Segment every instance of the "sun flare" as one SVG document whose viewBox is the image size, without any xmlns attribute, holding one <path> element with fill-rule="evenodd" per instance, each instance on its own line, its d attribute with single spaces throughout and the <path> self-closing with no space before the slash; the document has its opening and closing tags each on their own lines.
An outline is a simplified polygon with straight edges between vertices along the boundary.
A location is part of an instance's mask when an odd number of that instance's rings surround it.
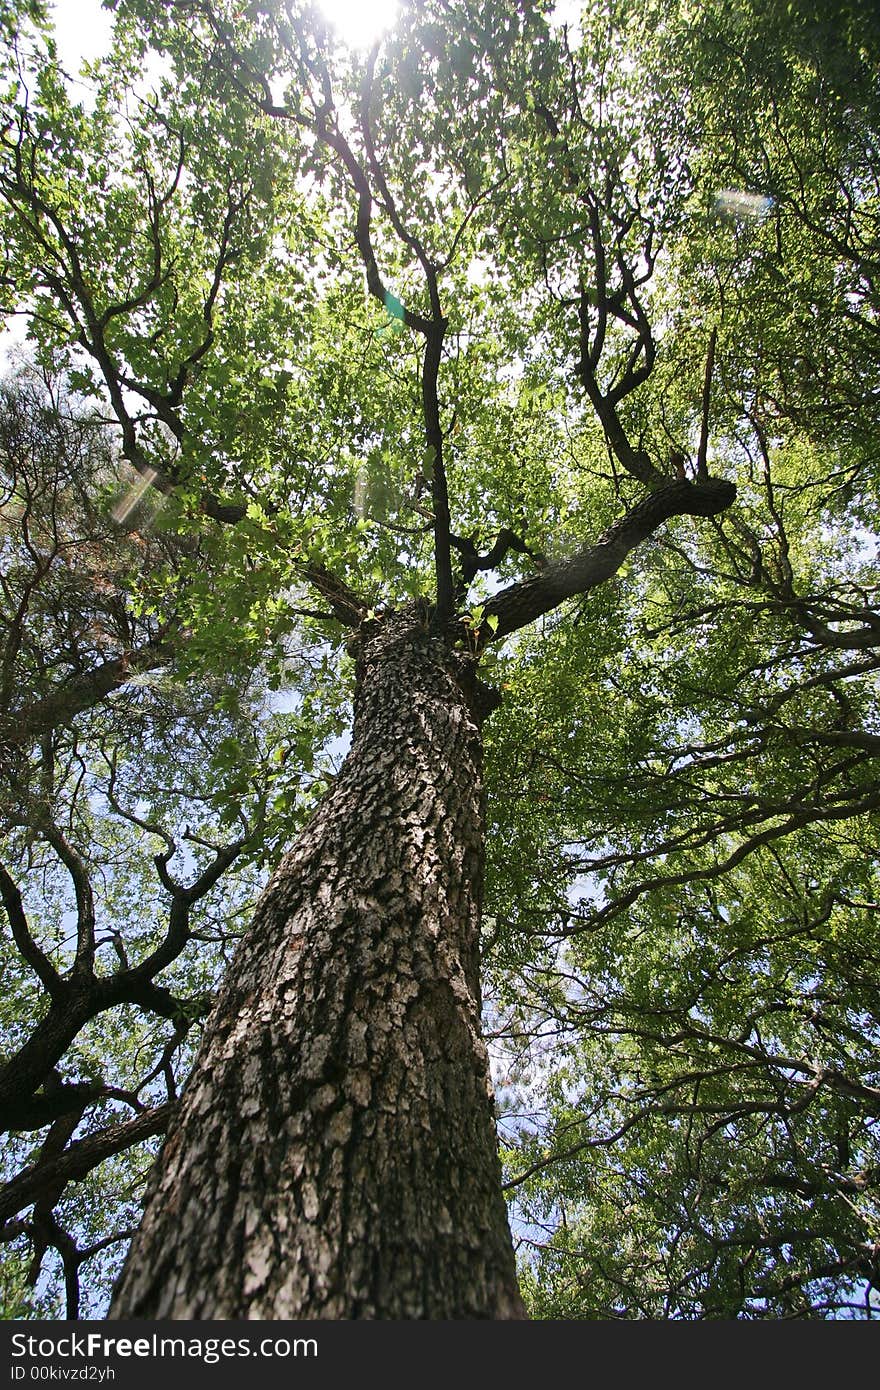
<svg viewBox="0 0 880 1390">
<path fill-rule="evenodd" d="M 319 0 L 319 7 L 337 32 L 340 39 L 353 48 L 367 48 L 394 24 L 399 12 L 399 0 Z"/>
</svg>

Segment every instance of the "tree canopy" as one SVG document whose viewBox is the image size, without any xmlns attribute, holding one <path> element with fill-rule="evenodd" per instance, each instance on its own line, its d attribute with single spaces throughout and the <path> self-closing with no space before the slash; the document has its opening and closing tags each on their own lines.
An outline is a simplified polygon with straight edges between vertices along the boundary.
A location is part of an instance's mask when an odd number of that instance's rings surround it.
<svg viewBox="0 0 880 1390">
<path fill-rule="evenodd" d="M 432 0 L 405 6 L 370 50 L 348 49 L 318 8 L 288 0 L 114 0 L 112 49 L 73 82 L 36 0 L 0 6 L 4 114 L 0 138 L 1 308 L 28 323 L 28 361 L 0 394 L 2 653 L 0 657 L 2 1050 L 4 1317 L 100 1315 L 205 1016 L 267 872 L 309 817 L 339 767 L 354 684 L 350 629 L 412 603 L 460 645 L 501 699 L 485 727 L 489 817 L 481 971 L 507 1195 L 523 1294 L 533 1318 L 872 1318 L 880 1285 L 880 1019 L 877 856 L 878 491 L 880 450 L 880 21 L 867 2 L 600 0 L 564 26 L 547 3 Z"/>
</svg>

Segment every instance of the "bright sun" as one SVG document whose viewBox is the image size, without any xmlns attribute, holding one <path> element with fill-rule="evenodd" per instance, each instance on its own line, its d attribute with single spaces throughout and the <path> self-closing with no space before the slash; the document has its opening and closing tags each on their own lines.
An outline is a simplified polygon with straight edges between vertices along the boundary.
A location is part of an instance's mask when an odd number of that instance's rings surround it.
<svg viewBox="0 0 880 1390">
<path fill-rule="evenodd" d="M 399 10 L 399 0 L 319 0 L 319 7 L 336 30 L 341 40 L 353 48 L 366 48 L 393 25 Z"/>
</svg>

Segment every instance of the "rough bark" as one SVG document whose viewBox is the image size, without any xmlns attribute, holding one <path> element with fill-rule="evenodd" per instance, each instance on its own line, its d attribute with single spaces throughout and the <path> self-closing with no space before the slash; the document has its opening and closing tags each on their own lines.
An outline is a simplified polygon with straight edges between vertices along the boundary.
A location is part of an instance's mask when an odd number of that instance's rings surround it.
<svg viewBox="0 0 880 1390">
<path fill-rule="evenodd" d="M 352 747 L 343 769 L 308 828 L 274 874 L 229 973 L 148 1193 L 145 1216 L 114 1294 L 110 1317 L 297 1319 L 509 1318 L 523 1316 L 503 1198 L 487 1054 L 481 1034 L 478 959 L 483 830 L 478 694 L 457 656 L 412 614 L 366 625 L 362 636 Z"/>
</svg>

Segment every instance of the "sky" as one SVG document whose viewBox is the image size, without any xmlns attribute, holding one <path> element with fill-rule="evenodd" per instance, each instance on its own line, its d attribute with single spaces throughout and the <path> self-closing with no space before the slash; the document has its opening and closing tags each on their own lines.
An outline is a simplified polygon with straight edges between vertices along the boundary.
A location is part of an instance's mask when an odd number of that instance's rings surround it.
<svg viewBox="0 0 880 1390">
<path fill-rule="evenodd" d="M 100 0 L 54 0 L 54 18 L 59 46 L 65 62 L 72 71 L 78 71 L 81 60 L 92 60 L 100 55 L 109 35 L 111 16 L 101 9 Z M 398 0 L 322 0 L 321 7 L 348 40 L 355 46 L 360 46 L 372 40 L 378 30 L 393 22 L 399 7 Z"/>
<path fill-rule="evenodd" d="M 82 61 L 91 61 L 100 56 L 106 46 L 110 32 L 112 16 L 101 8 L 100 0 L 54 0 L 53 15 L 59 48 L 66 66 L 73 72 L 78 72 Z"/>
<path fill-rule="evenodd" d="M 70 70 L 78 71 L 81 60 L 92 60 L 99 56 L 106 42 L 110 27 L 110 15 L 101 9 L 100 0 L 55 0 L 54 15 L 59 47 Z M 321 0 L 321 7 L 353 46 L 362 46 L 374 38 L 377 31 L 392 23 L 399 8 L 399 0 Z M 557 0 L 553 17 L 556 22 L 574 24 L 581 7 L 581 0 Z"/>
</svg>

